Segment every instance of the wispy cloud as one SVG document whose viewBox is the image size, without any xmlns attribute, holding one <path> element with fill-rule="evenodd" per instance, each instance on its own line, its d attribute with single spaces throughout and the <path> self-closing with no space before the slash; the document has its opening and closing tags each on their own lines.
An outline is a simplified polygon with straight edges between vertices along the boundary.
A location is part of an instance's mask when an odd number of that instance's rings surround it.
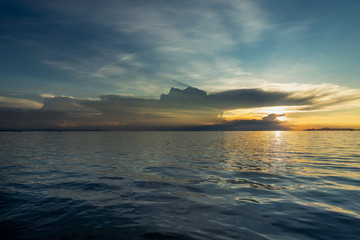
<svg viewBox="0 0 360 240">
<path fill-rule="evenodd" d="M 287 91 L 292 93 L 294 97 L 295 96 L 309 97 L 311 100 L 308 105 L 302 107 L 297 110 L 299 111 L 328 111 L 344 109 L 355 108 L 360 106 L 360 89 L 354 89 L 334 84 L 325 83 L 321 84 L 302 84 L 294 83 L 290 84 L 278 83 L 271 83 L 263 86 L 263 88 L 269 91 L 278 91 L 282 89 L 287 89 Z"/>
<path fill-rule="evenodd" d="M 243 68 L 241 60 L 226 53 L 240 46 L 255 43 L 262 40 L 276 26 L 267 15 L 265 10 L 256 2 L 247 0 L 237 1 L 213 1 L 187 1 L 175 2 L 161 1 L 136 4 L 131 1 L 105 1 L 100 4 L 86 2 L 81 9 L 68 0 L 63 4 L 53 3 L 45 3 L 46 6 L 59 14 L 89 22 L 100 31 L 104 29 L 111 32 L 113 38 L 107 46 L 97 43 L 95 39 L 91 44 L 87 41 L 83 43 L 96 55 L 90 56 L 61 59 L 45 59 L 44 63 L 63 70 L 71 72 L 77 77 L 91 81 L 106 82 L 118 89 L 127 88 L 133 90 L 145 83 L 153 88 L 157 87 L 157 91 L 152 92 L 153 96 L 160 93 L 169 86 L 169 79 L 181 82 L 191 82 L 198 86 L 211 90 L 220 85 L 229 88 L 234 88 L 244 83 L 244 78 L 249 79 L 250 73 Z M 122 53 L 124 47 L 118 47 L 115 41 L 126 44 L 126 48 L 133 50 L 129 53 Z M 123 41 L 127 38 L 132 40 L 132 42 Z"/>
<path fill-rule="evenodd" d="M 257 64 L 248 64 L 248 58 L 257 54 L 249 53 L 249 49 L 254 48 L 255 53 L 259 51 L 258 45 L 264 41 L 268 44 L 274 41 L 278 43 L 307 31 L 310 28 L 312 21 L 304 19 L 287 24 L 279 24 L 274 16 L 258 1 L 243 0 L 177 1 L 142 1 L 141 3 L 132 1 L 80 1 L 75 2 L 71 1 L 53 2 L 44 1 L 38 8 L 50 11 L 49 23 L 63 28 L 65 36 L 58 36 L 54 33 L 45 36 L 44 46 L 40 56 L 44 64 L 71 74 L 75 82 L 106 86 L 115 93 L 128 93 L 155 97 L 173 85 L 171 81 L 186 82 L 210 91 L 253 87 L 267 81 L 295 81 L 301 78 L 298 73 L 302 72 L 317 71 L 311 64 L 295 63 L 291 66 L 281 65 L 279 60 L 269 67 L 259 70 Z"/>
</svg>

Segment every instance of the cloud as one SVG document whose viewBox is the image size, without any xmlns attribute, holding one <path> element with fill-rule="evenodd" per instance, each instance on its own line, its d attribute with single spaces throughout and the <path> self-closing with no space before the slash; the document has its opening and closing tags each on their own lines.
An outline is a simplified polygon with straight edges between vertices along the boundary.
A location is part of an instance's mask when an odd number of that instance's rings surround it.
<svg viewBox="0 0 360 240">
<path fill-rule="evenodd" d="M 12 22 L 15 18 L 10 19 L 6 34 L 18 43 L 9 54 L 25 52 L 34 59 L 33 63 L 42 62 L 37 79 L 44 78 L 44 82 L 48 82 L 47 76 L 56 75 L 52 83 L 42 88 L 44 92 L 60 92 L 49 88 L 49 86 L 60 86 L 68 91 L 86 87 L 90 94 L 115 93 L 131 93 L 141 96 L 157 97 L 174 83 L 180 87 L 188 87 L 184 81 L 210 91 L 237 89 L 243 86 L 252 88 L 262 81 L 269 80 L 286 81 L 290 80 L 311 81 L 315 78 L 308 79 L 309 72 L 313 74 L 319 71 L 316 64 L 310 63 L 303 64 L 290 61 L 282 55 L 279 49 L 291 50 L 286 42 L 289 36 L 305 33 L 312 23 L 306 19 L 294 20 L 286 24 L 277 24 L 281 16 L 273 16 L 267 7 L 278 6 L 257 1 L 246 0 L 172 1 L 140 1 L 121 0 L 90 1 L 80 0 L 75 2 L 67 0 L 61 2 L 40 0 L 29 3 L 14 2 L 28 14 L 23 22 Z M 280 48 L 276 45 L 281 41 L 277 38 L 285 38 L 284 46 Z M 294 45 L 298 46 L 298 40 L 293 39 Z M 268 68 L 263 66 L 269 66 L 269 62 L 276 62 Z M 295 59 L 303 59 L 297 54 Z M 96 92 L 102 88 L 102 93 Z"/>
<path fill-rule="evenodd" d="M 300 108 L 296 109 L 299 111 L 329 111 L 342 109 L 353 108 L 360 106 L 360 89 L 354 89 L 341 86 L 334 84 L 325 83 L 321 84 L 299 84 L 295 83 L 291 84 L 281 84 L 271 83 L 273 84 L 268 84 L 262 87 L 267 91 L 278 91 L 282 89 L 287 89 L 287 92 L 296 97 L 300 97 L 307 98 L 310 100 Z"/>
<path fill-rule="evenodd" d="M 36 101 L 29 100 L 25 99 L 9 97 L 4 97 L 0 96 L 0 108 L 11 108 L 30 109 L 37 109 L 42 107 L 43 105 L 43 104 Z"/>
<path fill-rule="evenodd" d="M 268 115 L 264 117 L 263 116 L 263 121 L 273 121 L 271 122 L 275 121 L 279 121 L 278 118 L 279 117 L 285 116 L 287 114 L 275 114 L 273 113 Z"/>
<path fill-rule="evenodd" d="M 182 130 L 191 131 L 275 131 L 290 130 L 293 128 L 285 122 L 281 122 L 273 116 L 277 114 L 270 114 L 266 116 L 261 120 L 256 119 L 242 120 L 235 120 L 231 121 L 221 120 L 215 123 L 211 124 L 187 126 L 174 126 L 166 128 L 148 128 L 145 130 L 152 130 L 150 129 L 159 130 L 173 130 L 184 131 Z"/>
<path fill-rule="evenodd" d="M 56 96 L 54 94 L 45 93 L 38 95 L 43 98 L 53 98 Z"/>
<path fill-rule="evenodd" d="M 160 97 L 160 101 L 165 102 L 170 102 L 183 103 L 184 101 L 188 102 L 189 101 L 203 100 L 207 95 L 206 91 L 200 90 L 196 88 L 192 87 L 188 87 L 182 90 L 175 88 L 171 88 L 168 94 L 162 94 Z"/>
<path fill-rule="evenodd" d="M 176 80 L 172 80 L 172 82 L 182 87 L 192 87 L 190 85 Z"/>
<path fill-rule="evenodd" d="M 116 92 L 130 91 L 136 95 L 156 96 L 172 85 L 167 79 L 172 79 L 178 83 L 186 79 L 197 85 L 210 90 L 220 85 L 227 89 L 236 87 L 243 83 L 244 79 L 251 77 L 249 71 L 244 70 L 242 61 L 237 58 L 226 53 L 260 41 L 276 26 L 271 21 L 263 7 L 257 2 L 247 0 L 237 1 L 230 0 L 226 1 L 213 0 L 209 1 L 156 1 L 136 3 L 132 1 L 84 1 L 80 0 L 76 4 L 71 1 L 65 1 L 61 3 L 43 1 L 40 9 L 50 10 L 53 15 L 47 19 L 50 23 L 55 22 L 64 27 L 65 33 L 73 36 L 73 28 L 81 28 L 81 32 L 75 35 L 83 34 L 88 38 L 65 45 L 75 48 L 57 50 L 47 51 L 42 55 L 44 64 L 68 72 L 77 80 L 109 85 Z M 140 88 L 146 84 L 147 88 Z M 67 38 L 61 39 L 66 42 Z"/>
<path fill-rule="evenodd" d="M 66 114 L 66 112 L 56 111 L 43 110 L 39 109 L 26 109 L 4 108 L 0 108 L 0 129 L 40 129 L 55 128 L 59 128 L 59 124 L 61 120 Z"/>
<path fill-rule="evenodd" d="M 261 120 L 253 119 L 247 120 L 243 120 L 225 121 L 221 123 L 208 126 L 203 126 L 204 130 L 212 130 L 233 131 L 274 131 L 287 130 L 291 130 L 291 126 L 290 126 L 286 123 L 278 121 L 279 120 L 274 119 L 274 115 L 277 115 L 275 114 L 270 114 L 266 116 Z M 201 129 L 201 127 L 198 128 Z"/>
<path fill-rule="evenodd" d="M 208 90 L 218 91 L 221 90 L 236 89 L 241 86 L 246 82 L 246 86 L 251 87 L 255 86 L 260 79 L 256 79 L 251 72 L 244 70 L 242 61 L 228 56 L 228 57 L 212 55 L 210 56 L 204 56 L 190 57 L 187 59 L 183 57 L 181 58 L 170 59 L 160 66 L 161 70 L 159 74 L 160 78 L 177 80 L 182 82 L 185 78 L 189 82 Z"/>
<path fill-rule="evenodd" d="M 41 109 L 45 111 L 49 110 L 52 111 L 60 111 L 70 113 L 86 113 L 91 114 L 98 113 L 100 112 L 93 110 L 95 109 L 84 107 L 86 106 L 81 105 L 77 99 L 69 97 L 54 97 L 50 98 L 44 98 L 44 104 Z"/>
<path fill-rule="evenodd" d="M 259 89 L 243 89 L 224 91 L 221 92 L 208 94 L 204 91 L 193 87 L 189 87 L 183 90 L 172 88 L 168 94 L 162 94 L 160 100 L 165 103 L 176 103 L 178 106 L 183 104 L 197 107 L 208 107 L 223 110 L 242 108 L 249 108 L 271 106 L 296 105 L 304 105 L 311 100 L 312 96 L 304 97 L 298 96 L 297 98 L 290 93 L 278 91 L 266 91 Z"/>
<path fill-rule="evenodd" d="M 184 89 L 171 88 L 167 94 L 162 94 L 159 99 L 138 97 L 127 95 L 103 95 L 96 99 L 82 99 L 71 97 L 51 97 L 43 99 L 43 104 L 28 100 L 1 97 L 2 104 L 0 110 L 0 127 L 45 128 L 96 128 L 118 130 L 159 130 L 163 129 L 233 130 L 275 130 L 288 129 L 287 123 L 278 120 L 287 113 L 337 110 L 360 105 L 353 105 L 360 102 L 359 90 L 351 89 L 330 85 L 312 86 L 300 87 L 296 90 L 290 87 L 285 91 L 281 91 L 272 85 L 272 89 L 239 89 L 210 93 L 194 87 L 188 87 Z M 39 108 L 35 110 L 25 109 L 35 107 Z"/>
</svg>

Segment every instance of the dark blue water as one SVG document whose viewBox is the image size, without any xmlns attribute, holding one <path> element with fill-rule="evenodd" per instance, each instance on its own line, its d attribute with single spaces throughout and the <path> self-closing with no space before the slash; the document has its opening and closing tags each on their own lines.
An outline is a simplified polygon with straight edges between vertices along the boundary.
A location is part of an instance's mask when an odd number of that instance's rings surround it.
<svg viewBox="0 0 360 240">
<path fill-rule="evenodd" d="M 59 132 L 33 132 L 11 133 L 0 133 L 0 239 L 225 239 L 360 239 L 360 132 Z"/>
</svg>

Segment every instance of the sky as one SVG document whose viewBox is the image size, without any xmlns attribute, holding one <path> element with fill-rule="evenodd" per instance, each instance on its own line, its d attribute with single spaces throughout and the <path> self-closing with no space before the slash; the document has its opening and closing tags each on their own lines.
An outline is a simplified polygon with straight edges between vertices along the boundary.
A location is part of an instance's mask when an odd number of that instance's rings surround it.
<svg viewBox="0 0 360 240">
<path fill-rule="evenodd" d="M 188 0 L 70 0 L 55 1 L 39 0 L 26 1 L 12 0 L 0 0 L 0 129 L 96 129 L 119 130 L 302 130 L 308 128 L 332 127 L 339 128 L 360 128 L 360 1 L 354 0 L 341 1 L 325 0 Z"/>
</svg>

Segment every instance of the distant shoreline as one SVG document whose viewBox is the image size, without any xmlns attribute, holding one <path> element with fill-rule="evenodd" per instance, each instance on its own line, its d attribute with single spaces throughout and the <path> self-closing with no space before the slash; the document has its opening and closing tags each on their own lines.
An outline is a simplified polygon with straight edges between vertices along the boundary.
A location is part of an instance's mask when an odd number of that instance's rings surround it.
<svg viewBox="0 0 360 240">
<path fill-rule="evenodd" d="M 185 131 L 190 131 L 194 132 L 199 131 L 197 132 L 210 131 L 212 132 L 217 131 L 247 131 L 245 132 L 252 131 L 360 131 L 360 129 L 344 128 L 310 128 L 312 129 L 298 130 L 214 130 L 192 129 L 129 129 L 127 130 L 123 129 L 115 130 L 117 129 L 112 130 L 106 129 L 0 129 L 0 132 L 18 132 L 16 133 L 25 132 L 129 132 L 133 131 L 137 132 L 158 131 L 174 131 L 178 132 Z"/>
<path fill-rule="evenodd" d="M 323 128 L 315 129 L 316 128 L 308 129 L 303 130 L 305 131 L 360 131 L 360 129 L 346 128 L 331 128 L 325 127 L 327 128 Z"/>
</svg>

